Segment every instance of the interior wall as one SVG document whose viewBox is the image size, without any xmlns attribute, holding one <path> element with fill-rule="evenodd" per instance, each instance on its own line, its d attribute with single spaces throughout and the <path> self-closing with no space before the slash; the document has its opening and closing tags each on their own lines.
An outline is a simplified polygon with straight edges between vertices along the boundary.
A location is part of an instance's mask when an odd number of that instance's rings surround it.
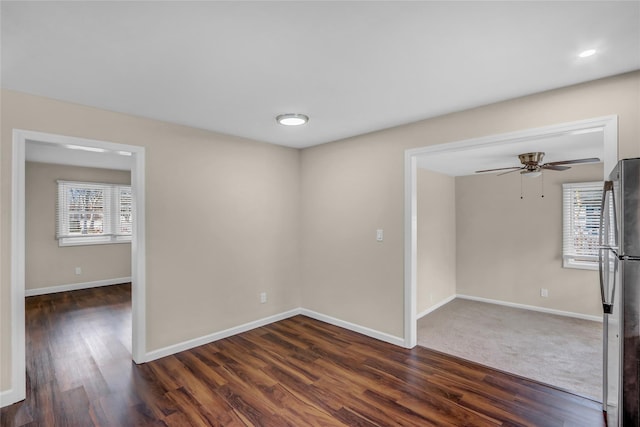
<svg viewBox="0 0 640 427">
<path fill-rule="evenodd" d="M 417 292 L 416 311 L 418 315 L 456 295 L 456 187 L 455 178 L 424 169 L 418 169 L 416 181 L 417 187 L 417 275 L 416 284 Z"/>
<path fill-rule="evenodd" d="M 298 214 L 300 190 L 299 150 L 272 145 L 196 129 L 10 91 L 3 90 L 1 117 L 2 168 L 1 173 L 2 236 L 1 307 L 1 391 L 11 388 L 11 335 L 9 327 L 11 293 L 10 270 L 12 129 L 21 129 L 135 145 L 146 147 L 146 282 L 147 352 L 210 334 L 300 307 L 299 277 L 299 223 Z M 260 304 L 259 292 L 267 292 L 268 303 Z"/>
<path fill-rule="evenodd" d="M 403 239 L 395 220 L 402 212 L 402 186 L 397 186 L 403 175 L 403 156 L 390 154 L 386 139 L 380 137 L 376 139 L 365 138 L 321 145 L 303 150 L 301 167 L 302 179 L 302 291 L 304 308 L 397 337 L 402 337 L 403 333 L 397 309 L 403 302 L 403 290 L 395 286 L 398 277 L 402 277 L 403 259 L 402 245 Z M 383 242 L 376 241 L 376 229 L 384 230 Z"/>
<path fill-rule="evenodd" d="M 126 171 L 70 166 L 32 162 L 26 162 L 25 179 L 26 225 L 26 266 L 25 289 L 37 289 L 63 285 L 131 277 L 131 243 L 126 243 L 59 247 L 56 237 L 57 180 L 62 180 L 119 184 L 130 184 L 130 172 Z M 79 276 L 75 274 L 75 267 L 80 267 L 82 272 Z"/>
<path fill-rule="evenodd" d="M 619 158 L 640 156 L 640 71 L 497 103 L 302 150 L 302 300 L 305 307 L 333 317 L 400 337 L 404 335 L 404 154 L 406 149 L 451 142 L 616 114 L 619 119 Z M 385 229 L 385 241 L 379 244 L 375 242 L 375 227 Z"/>
<path fill-rule="evenodd" d="M 401 338 L 404 332 L 404 151 L 408 149 L 614 114 L 619 116 L 619 157 L 640 157 L 640 72 L 635 72 L 481 107 L 297 151 L 195 129 L 3 90 L 1 117 L 0 202 L 2 206 L 0 294 L 0 391 L 10 389 L 11 355 L 10 305 L 11 297 L 11 185 L 12 129 L 16 128 L 146 146 L 147 222 L 147 350 L 153 350 L 300 306 Z M 259 304 L 258 292 L 269 291 L 269 304 Z M 384 242 L 375 241 L 375 230 L 384 228 Z"/>
<path fill-rule="evenodd" d="M 572 182 L 603 181 L 603 164 L 575 165 L 569 170 L 561 172 L 544 171 L 544 178 L 523 178 L 517 173 L 499 176 L 492 174 L 459 177 L 455 178 L 456 198 L 457 252 L 457 293 L 459 294 L 594 316 L 600 316 L 602 312 L 600 297 L 598 271 L 567 268 L 562 268 L 562 184 Z M 541 288 L 548 289 L 548 298 L 541 297 Z"/>
</svg>

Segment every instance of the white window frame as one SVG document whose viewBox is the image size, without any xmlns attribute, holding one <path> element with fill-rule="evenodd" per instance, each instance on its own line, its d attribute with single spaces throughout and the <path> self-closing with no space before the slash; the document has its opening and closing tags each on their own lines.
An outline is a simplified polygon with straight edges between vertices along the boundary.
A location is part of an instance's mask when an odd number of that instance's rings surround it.
<svg viewBox="0 0 640 427">
<path fill-rule="evenodd" d="M 600 201 L 602 196 L 603 184 L 602 180 L 593 182 L 567 183 L 563 184 L 563 246 L 562 255 L 564 268 L 569 268 L 593 270 L 598 270 L 598 257 L 597 250 L 590 252 L 586 245 L 580 245 L 576 240 L 576 227 L 585 228 L 584 233 L 588 233 L 589 229 L 593 232 L 593 227 L 598 225 L 600 216 Z M 589 192 L 591 196 L 589 200 L 588 205 L 592 208 L 597 205 L 597 213 L 590 212 L 591 209 L 583 209 L 575 203 L 576 197 L 576 192 Z M 585 216 L 584 221 L 576 221 L 576 215 L 579 208 Z M 591 233 L 591 240 L 595 239 L 597 247 L 599 236 L 599 228 L 596 228 L 597 232 L 595 236 Z M 594 192 L 599 194 L 597 204 L 594 201 Z M 585 225 L 588 221 L 589 226 Z"/>
<path fill-rule="evenodd" d="M 122 243 L 130 243 L 132 239 L 132 231 L 122 232 L 120 214 L 123 207 L 121 201 L 121 192 L 126 191 L 131 192 L 131 186 L 115 184 L 58 180 L 56 219 L 56 235 L 59 247 L 71 246 Z M 87 235 L 77 235 L 69 230 L 69 207 L 65 192 L 69 188 L 96 189 L 103 191 L 105 201 L 103 209 L 103 232 L 99 234 Z"/>
</svg>

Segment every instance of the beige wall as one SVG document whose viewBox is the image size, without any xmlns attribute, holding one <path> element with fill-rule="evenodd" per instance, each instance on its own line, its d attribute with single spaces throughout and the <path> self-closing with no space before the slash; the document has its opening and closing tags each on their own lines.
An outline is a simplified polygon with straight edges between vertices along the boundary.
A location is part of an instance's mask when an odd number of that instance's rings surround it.
<svg viewBox="0 0 640 427">
<path fill-rule="evenodd" d="M 125 171 L 67 166 L 32 162 L 27 162 L 25 174 L 26 232 L 26 268 L 25 289 L 33 289 L 127 277 L 131 276 L 131 247 L 130 243 L 98 245 L 59 247 L 55 234 L 56 220 L 57 180 L 126 184 L 130 184 L 130 171 Z M 82 275 L 75 275 L 75 267 L 81 267 Z"/>
<path fill-rule="evenodd" d="M 9 91 L 3 90 L 1 118 L 2 167 L 1 172 L 2 239 L 1 294 L 1 390 L 10 389 L 10 238 L 12 128 L 22 129 L 143 146 L 146 150 L 146 221 L 147 325 L 146 348 L 150 351 L 293 309 L 301 305 L 299 289 L 299 224 L 298 215 L 300 188 L 299 151 L 195 129 Z M 263 291 L 268 292 L 268 303 L 260 304 L 258 294 Z"/>
<path fill-rule="evenodd" d="M 620 158 L 640 156 L 640 71 L 477 108 L 302 150 L 302 185 L 302 301 L 306 307 L 337 318 L 397 336 L 403 336 L 404 308 L 403 294 L 404 230 L 404 150 L 414 148 L 615 114 L 619 115 L 619 154 Z M 385 242 L 375 244 L 375 227 L 385 228 Z"/>
<path fill-rule="evenodd" d="M 460 177 L 456 178 L 457 268 L 457 293 L 460 294 L 595 316 L 602 314 L 597 271 L 562 268 L 562 183 L 573 182 L 602 181 L 603 177 L 603 164 L 578 165 L 564 172 L 544 171 L 544 181 L 540 178 L 522 178 L 523 199 L 520 200 L 521 180 L 519 173 L 500 176 L 494 174 Z M 546 299 L 540 296 L 540 288 L 548 288 L 549 295 Z M 544 185 L 544 198 L 541 197 L 543 181 Z"/>
<path fill-rule="evenodd" d="M 147 350 L 151 350 L 191 338 L 200 336 L 302 305 L 312 310 L 399 337 L 403 336 L 403 247 L 404 150 L 429 145 L 613 114 L 619 114 L 619 153 L 621 157 L 640 156 L 640 72 L 634 73 L 486 106 L 298 151 L 145 119 L 7 91 L 2 92 L 1 175 L 2 235 L 0 356 L 2 360 L 0 391 L 9 389 L 10 356 L 10 273 L 11 129 L 18 128 L 146 146 L 147 152 Z M 259 305 L 257 293 L 263 290 L 269 291 L 269 304 Z M 385 242 L 375 242 L 375 229 L 385 229 Z M 193 208 L 184 213 L 174 202 L 181 202 Z"/>
<path fill-rule="evenodd" d="M 417 278 L 416 282 L 417 292 L 416 310 L 419 314 L 456 294 L 456 213 L 455 178 L 423 169 L 418 169 L 416 182 L 417 210 Z"/>
<path fill-rule="evenodd" d="M 403 158 L 401 150 L 390 156 L 388 140 L 379 134 L 374 134 L 372 138 L 358 138 L 340 143 L 327 144 L 303 150 L 301 167 L 302 179 L 302 299 L 305 308 L 346 321 L 399 337 L 402 336 L 402 320 L 397 309 L 403 305 L 403 290 L 395 285 L 402 280 L 403 256 L 403 236 L 396 219 L 402 216 L 403 203 L 402 194 Z M 384 242 L 376 242 L 376 229 L 384 229 Z"/>
</svg>

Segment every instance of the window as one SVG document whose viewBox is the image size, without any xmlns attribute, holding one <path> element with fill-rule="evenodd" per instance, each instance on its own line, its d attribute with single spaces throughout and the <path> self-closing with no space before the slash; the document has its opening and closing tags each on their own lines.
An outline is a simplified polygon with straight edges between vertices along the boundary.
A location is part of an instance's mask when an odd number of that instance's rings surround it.
<svg viewBox="0 0 640 427">
<path fill-rule="evenodd" d="M 563 184 L 563 266 L 567 268 L 598 269 L 599 226 L 603 186 L 603 182 L 588 182 L 586 183 L 579 183 Z"/>
<path fill-rule="evenodd" d="M 132 195 L 131 186 L 97 183 L 58 181 L 57 228 L 56 235 L 60 246 L 82 245 L 130 242 L 132 234 Z"/>
</svg>

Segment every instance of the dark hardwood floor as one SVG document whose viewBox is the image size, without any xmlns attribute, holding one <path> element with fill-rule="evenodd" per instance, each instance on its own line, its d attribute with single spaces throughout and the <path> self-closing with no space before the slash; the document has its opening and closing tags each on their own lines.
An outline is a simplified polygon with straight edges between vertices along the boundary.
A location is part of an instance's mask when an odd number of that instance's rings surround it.
<svg viewBox="0 0 640 427">
<path fill-rule="evenodd" d="M 305 317 L 299 316 L 142 365 L 132 364 L 130 353 L 130 285 L 120 285 L 27 298 L 27 399 L 0 411 L 2 426 L 296 426 L 581 426 L 604 426 L 603 416 L 598 403 L 539 384 L 419 347 L 407 350 Z"/>
</svg>

